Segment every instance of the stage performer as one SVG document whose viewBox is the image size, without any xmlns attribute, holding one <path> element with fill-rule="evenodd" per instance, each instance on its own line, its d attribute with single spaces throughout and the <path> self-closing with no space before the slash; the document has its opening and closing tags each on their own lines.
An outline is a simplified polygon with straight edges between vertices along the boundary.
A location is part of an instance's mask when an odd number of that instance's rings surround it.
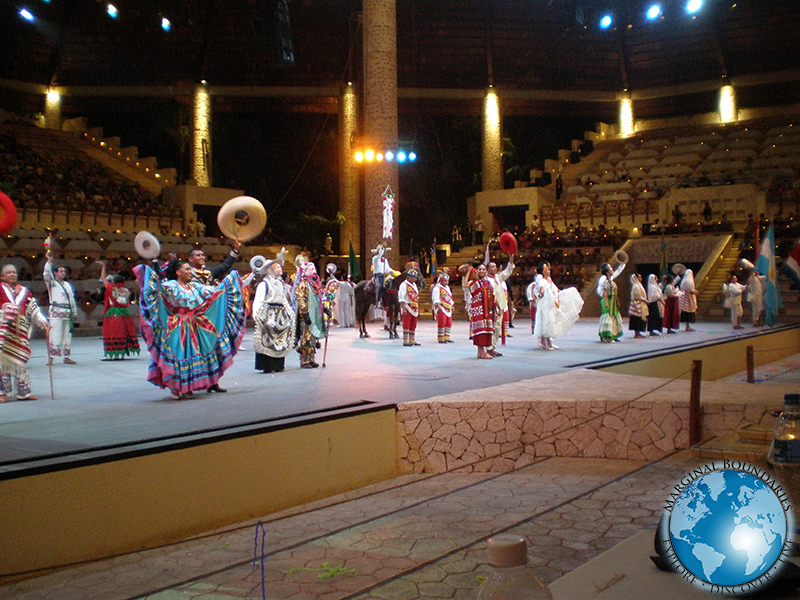
<svg viewBox="0 0 800 600">
<path fill-rule="evenodd" d="M 739 283 L 736 275 L 732 274 L 727 282 L 722 285 L 722 289 L 725 297 L 724 302 L 724 307 L 730 309 L 731 321 L 734 329 L 744 329 L 741 325 L 741 319 L 743 314 L 742 297 L 746 286 Z"/>
<path fill-rule="evenodd" d="M 7 398 L 13 394 L 12 376 L 16 378 L 16 400 L 35 400 L 38 398 L 31 394 L 30 380 L 27 368 L 27 363 L 31 355 L 30 336 L 33 325 L 45 330 L 50 331 L 50 325 L 29 290 L 17 283 L 17 271 L 15 265 L 7 264 L 0 271 L 0 302 L 2 306 L 2 322 L 0 322 L 0 402 L 6 402 Z"/>
<path fill-rule="evenodd" d="M 282 276 L 285 259 L 285 248 L 273 259 L 264 264 L 265 276 L 256 288 L 253 306 L 253 317 L 255 322 L 254 343 L 256 353 L 255 360 L 255 369 L 268 373 L 284 371 L 285 365 L 285 357 L 293 350 L 296 319 L 296 314 L 288 298 Z"/>
<path fill-rule="evenodd" d="M 671 275 L 666 275 L 666 284 L 664 290 L 665 299 L 664 312 L 664 325 L 667 329 L 667 334 L 675 334 L 680 327 L 680 309 L 679 304 L 681 292 L 678 286 L 681 279 L 676 279 Z"/>
<path fill-rule="evenodd" d="M 48 346 L 48 361 L 51 365 L 54 357 L 63 356 L 64 364 L 77 364 L 70 357 L 73 328 L 74 323 L 77 319 L 77 308 L 73 288 L 67 280 L 68 268 L 64 266 L 53 267 L 52 252 L 48 249 L 46 253 L 47 259 L 44 268 L 43 276 L 50 302 L 49 319 L 51 327 Z"/>
<path fill-rule="evenodd" d="M 647 330 L 647 319 L 649 315 L 649 310 L 647 300 L 647 293 L 642 283 L 642 279 L 641 275 L 637 273 L 633 273 L 630 277 L 629 327 L 629 330 L 635 333 L 634 338 L 644 338 L 641 332 Z"/>
<path fill-rule="evenodd" d="M 400 285 L 398 292 L 398 298 L 400 309 L 403 333 L 403 346 L 419 346 L 415 339 L 415 335 L 419 314 L 419 291 L 416 283 L 419 275 L 418 271 L 412 268 L 406 271 L 406 278 Z"/>
<path fill-rule="evenodd" d="M 647 326 L 650 336 L 658 336 L 663 330 L 663 323 L 665 299 L 661 286 L 658 281 L 658 277 L 654 274 L 648 276 L 647 294 L 648 310 L 649 312 L 647 322 Z"/>
<path fill-rule="evenodd" d="M 376 254 L 372 259 L 373 279 L 375 287 L 375 303 L 377 308 L 381 308 L 381 300 L 383 295 L 385 276 L 393 271 L 384 255 L 386 250 L 383 244 L 378 244 L 375 250 L 371 251 Z"/>
<path fill-rule="evenodd" d="M 206 262 L 207 258 L 202 249 L 198 248 L 192 249 L 189 254 L 188 259 L 192 269 L 192 280 L 203 285 L 215 285 L 225 277 L 231 270 L 234 264 L 239 259 L 239 251 L 241 244 L 238 240 L 234 240 L 232 244 L 232 248 L 228 256 L 226 256 L 222 263 L 213 269 L 206 269 Z"/>
<path fill-rule="evenodd" d="M 679 321 L 686 324 L 685 331 L 690 332 L 695 331 L 690 325 L 696 322 L 697 300 L 698 292 L 695 285 L 693 273 L 692 269 L 687 269 L 683 275 L 680 283 L 681 295 L 679 303 L 681 314 Z"/>
<path fill-rule="evenodd" d="M 753 326 L 756 327 L 763 325 L 763 289 L 767 278 L 754 269 L 750 273 L 746 287 L 747 291 L 747 300 L 750 302 L 753 321 Z"/>
<path fill-rule="evenodd" d="M 218 385 L 219 380 L 232 363 L 241 343 L 246 315 L 242 281 L 236 271 L 230 272 L 217 286 L 205 286 L 194 280 L 192 265 L 187 261 L 177 261 L 174 278 L 162 282 L 156 272 L 147 265 L 138 265 L 133 269 L 140 287 L 141 330 L 151 357 L 147 378 L 154 385 L 170 389 L 172 396 L 177 399 L 194 398 L 194 390 L 207 388 L 209 392 L 226 392 Z"/>
<path fill-rule="evenodd" d="M 339 281 L 338 303 L 339 317 L 339 327 L 355 327 L 355 287 L 348 277 L 348 280 Z"/>
<path fill-rule="evenodd" d="M 437 323 L 437 339 L 438 343 L 454 343 L 450 338 L 452 325 L 453 311 L 454 304 L 451 290 L 449 284 L 450 277 L 448 267 L 445 267 L 439 272 L 436 284 L 431 287 L 431 301 L 433 309 L 433 315 Z"/>
<path fill-rule="evenodd" d="M 541 276 L 534 267 L 533 274 L 533 280 L 526 289 L 526 297 L 529 304 L 531 324 L 531 334 L 534 335 L 535 325 L 535 318 L 537 310 L 537 305 L 535 292 L 534 292 L 537 281 Z"/>
<path fill-rule="evenodd" d="M 121 360 L 128 356 L 141 353 L 136 328 L 129 309 L 131 292 L 125 286 L 125 279 L 119 274 L 107 279 L 106 272 L 106 263 L 99 260 L 95 262 L 101 266 L 100 280 L 104 287 L 104 307 L 102 327 L 102 335 L 104 350 L 103 361 L 114 360 Z"/>
<path fill-rule="evenodd" d="M 505 345 L 506 331 L 505 324 L 507 321 L 505 314 L 508 309 L 508 297 L 504 283 L 511 275 L 515 267 L 513 253 L 509 258 L 509 262 L 503 270 L 498 272 L 498 267 L 495 262 L 489 261 L 486 266 L 487 272 L 487 277 L 492 285 L 495 296 L 494 333 L 492 339 L 492 345 L 486 352 L 493 357 L 503 356 L 496 350 L 498 341 Z"/>
<path fill-rule="evenodd" d="M 470 303 L 467 308 L 467 312 L 470 322 L 470 332 L 473 343 L 477 348 L 477 359 L 490 359 L 494 357 L 486 350 L 491 347 L 495 326 L 495 314 L 496 310 L 494 289 L 485 265 L 481 264 L 475 269 L 467 268 L 463 275 L 462 285 L 470 291 Z M 471 277 L 475 278 L 470 281 Z"/>
<path fill-rule="evenodd" d="M 536 316 L 533 335 L 539 338 L 539 348 L 546 350 L 555 350 L 559 347 L 554 345 L 552 339 L 562 335 L 577 321 L 583 302 L 579 292 L 573 287 L 561 291 L 551 279 L 550 262 L 544 261 L 539 266 L 540 275 L 536 280 L 534 295 L 536 299 Z"/>
<path fill-rule="evenodd" d="M 622 263 L 614 270 L 607 262 L 600 266 L 601 275 L 597 285 L 596 292 L 601 299 L 601 314 L 599 324 L 599 336 L 602 343 L 618 342 L 623 332 L 623 326 L 618 304 L 618 287 L 614 280 L 621 274 L 626 265 Z"/>
<path fill-rule="evenodd" d="M 297 281 L 294 290 L 296 301 L 297 323 L 297 351 L 300 356 L 300 366 L 305 369 L 316 368 L 320 366 L 315 361 L 315 353 L 319 340 L 327 336 L 327 329 L 325 323 L 322 303 L 324 292 L 315 265 L 311 261 L 298 260 L 299 256 L 295 261 L 298 271 L 295 277 Z"/>
</svg>

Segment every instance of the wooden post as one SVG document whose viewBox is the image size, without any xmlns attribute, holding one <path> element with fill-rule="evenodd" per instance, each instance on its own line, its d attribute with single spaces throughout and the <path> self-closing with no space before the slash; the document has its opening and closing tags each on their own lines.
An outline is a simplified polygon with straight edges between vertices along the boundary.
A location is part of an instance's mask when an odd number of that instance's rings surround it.
<svg viewBox="0 0 800 600">
<path fill-rule="evenodd" d="M 754 347 L 750 345 L 746 347 L 746 359 L 747 381 L 749 383 L 754 383 Z"/>
<path fill-rule="evenodd" d="M 702 428 L 700 406 L 700 397 L 702 373 L 702 360 L 694 360 L 693 363 L 691 381 L 689 415 L 689 445 L 693 446 L 701 442 L 702 434 Z"/>
</svg>

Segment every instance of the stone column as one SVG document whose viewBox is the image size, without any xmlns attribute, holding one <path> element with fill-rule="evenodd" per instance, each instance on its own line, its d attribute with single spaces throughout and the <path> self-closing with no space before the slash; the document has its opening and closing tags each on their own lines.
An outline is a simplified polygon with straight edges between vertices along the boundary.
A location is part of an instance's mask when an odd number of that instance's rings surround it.
<svg viewBox="0 0 800 600">
<path fill-rule="evenodd" d="M 208 92 L 207 87 L 204 83 L 195 87 L 194 96 L 194 105 L 192 147 L 192 178 L 198 187 L 212 187 L 211 114 L 211 98 Z"/>
<path fill-rule="evenodd" d="M 354 159 L 353 149 L 350 144 L 357 130 L 357 98 L 352 83 L 347 83 L 340 97 L 339 120 L 340 146 L 339 169 L 340 178 L 339 201 L 340 212 L 345 216 L 345 222 L 340 228 L 339 254 L 347 255 L 349 251 L 349 243 L 352 239 L 353 247 L 357 255 L 361 254 L 361 224 L 359 171 Z"/>
<path fill-rule="evenodd" d="M 398 113 L 396 47 L 396 0 L 363 0 L 364 70 L 364 138 L 377 147 L 385 148 L 398 142 Z M 363 251 L 368 269 L 372 255 L 370 251 L 382 242 L 392 250 L 386 254 L 391 267 L 401 269 L 398 258 L 401 254 L 399 247 L 399 190 L 398 169 L 396 161 L 384 161 L 371 162 L 363 166 L 365 178 L 364 203 L 365 247 Z M 382 195 L 388 184 L 395 196 L 395 204 L 393 234 L 389 240 L 382 237 Z"/>
<path fill-rule="evenodd" d="M 44 125 L 46 129 L 50 129 L 61 130 L 61 95 L 56 91 L 52 89 L 45 94 Z"/>
<path fill-rule="evenodd" d="M 619 133 L 621 137 L 629 137 L 635 135 L 635 118 L 632 99 L 626 95 L 620 100 L 619 111 Z"/>
<path fill-rule="evenodd" d="M 730 85 L 725 85 L 720 89 L 719 104 L 719 114 L 721 123 L 730 123 L 738 121 L 738 106 L 735 88 Z"/>
<path fill-rule="evenodd" d="M 502 190 L 504 186 L 503 179 L 502 150 L 502 121 L 500 101 L 494 89 L 490 87 L 487 91 L 483 104 L 482 162 L 482 191 Z"/>
</svg>

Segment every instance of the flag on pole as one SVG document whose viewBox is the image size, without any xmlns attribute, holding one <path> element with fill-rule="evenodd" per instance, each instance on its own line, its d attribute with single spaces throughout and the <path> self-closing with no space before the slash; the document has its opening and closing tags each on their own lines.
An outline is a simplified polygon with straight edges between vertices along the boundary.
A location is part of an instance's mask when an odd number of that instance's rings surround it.
<svg viewBox="0 0 800 600">
<path fill-rule="evenodd" d="M 349 247 L 348 274 L 351 278 L 360 277 L 361 274 L 356 255 L 351 241 L 350 240 Z"/>
<path fill-rule="evenodd" d="M 410 263 L 414 262 L 413 237 L 410 241 L 409 249 L 407 258 L 407 262 Z"/>
<path fill-rule="evenodd" d="M 787 258 L 782 264 L 779 271 L 791 279 L 793 283 L 793 289 L 800 291 L 800 241 L 798 241 Z"/>
<path fill-rule="evenodd" d="M 754 267 L 756 271 L 767 277 L 763 292 L 763 304 L 765 308 L 765 322 L 769 327 L 775 324 L 778 310 L 782 309 L 782 303 L 779 290 L 777 286 L 777 279 L 775 255 L 774 228 L 771 224 L 762 240 L 759 255 Z"/>
<path fill-rule="evenodd" d="M 668 267 L 666 252 L 666 244 L 664 235 L 662 233 L 661 239 L 660 262 L 660 277 L 662 278 L 669 274 Z"/>
<path fill-rule="evenodd" d="M 434 238 L 431 249 L 431 262 L 430 260 L 431 268 L 431 275 L 434 282 L 436 281 L 437 263 L 436 249 L 437 247 L 436 239 Z"/>
</svg>

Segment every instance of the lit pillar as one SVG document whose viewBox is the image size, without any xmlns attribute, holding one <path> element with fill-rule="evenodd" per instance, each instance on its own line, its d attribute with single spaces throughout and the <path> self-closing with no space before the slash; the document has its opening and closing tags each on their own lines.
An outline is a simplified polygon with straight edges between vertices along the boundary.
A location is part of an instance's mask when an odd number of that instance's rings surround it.
<svg viewBox="0 0 800 600">
<path fill-rule="evenodd" d="M 51 89 L 47 93 L 45 99 L 44 122 L 45 129 L 52 129 L 61 130 L 61 95 L 56 91 Z"/>
<path fill-rule="evenodd" d="M 360 237 L 361 221 L 359 197 L 359 173 L 355 162 L 353 149 L 351 143 L 357 129 L 357 99 L 352 83 L 348 83 L 340 98 L 339 120 L 340 144 L 340 156 L 339 165 L 340 181 L 339 200 L 340 212 L 345 216 L 345 221 L 340 227 L 340 239 L 339 254 L 348 254 L 350 240 L 357 255 L 361 253 L 361 241 Z"/>
<path fill-rule="evenodd" d="M 364 137 L 383 148 L 398 143 L 397 61 L 396 56 L 396 0 L 363 0 L 364 91 Z M 399 263 L 399 183 L 397 162 L 384 160 L 364 165 L 365 181 L 364 191 L 365 261 L 368 267 L 372 256 L 370 250 L 375 248 L 379 242 L 391 248 L 386 254 L 392 268 L 403 268 Z M 383 216 L 382 195 L 388 185 L 395 195 L 393 233 L 390 239 L 383 239 Z"/>
<path fill-rule="evenodd" d="M 494 89 L 490 87 L 487 91 L 483 105 L 482 165 L 482 191 L 500 190 L 504 188 L 502 157 L 502 121 L 500 107 L 500 101 Z"/>
<path fill-rule="evenodd" d="M 211 123 L 211 99 L 206 84 L 202 83 L 195 88 L 194 97 L 194 117 L 192 147 L 192 176 L 197 186 L 206 187 L 212 187 L 212 172 Z"/>
<path fill-rule="evenodd" d="M 635 118 L 633 108 L 633 100 L 629 97 L 625 97 L 620 100 L 619 115 L 619 131 L 621 137 L 629 137 L 635 135 Z"/>
<path fill-rule="evenodd" d="M 738 107 L 737 103 L 736 92 L 733 86 L 727 85 L 720 88 L 719 107 L 720 123 L 730 123 L 738 120 Z"/>
</svg>

